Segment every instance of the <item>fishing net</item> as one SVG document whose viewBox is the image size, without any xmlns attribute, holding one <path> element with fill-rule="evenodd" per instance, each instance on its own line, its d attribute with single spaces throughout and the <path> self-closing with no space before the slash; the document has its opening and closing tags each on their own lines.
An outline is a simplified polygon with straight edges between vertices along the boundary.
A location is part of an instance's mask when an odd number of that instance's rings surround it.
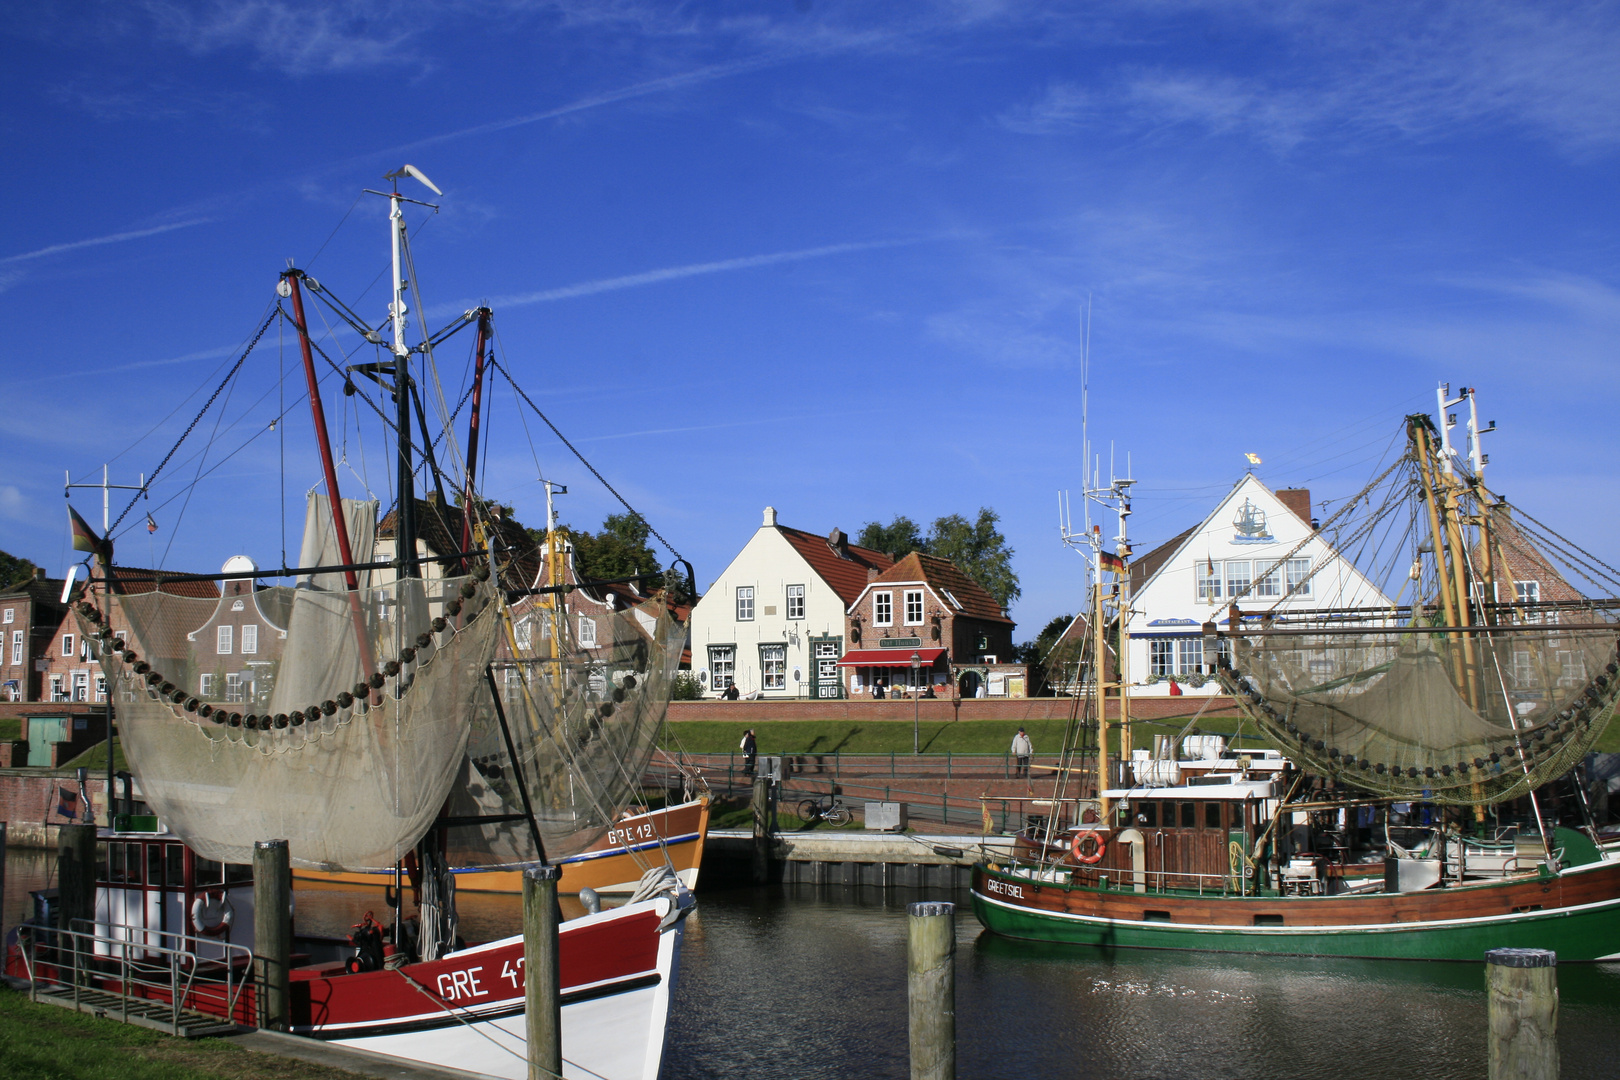
<svg viewBox="0 0 1620 1080">
<path fill-rule="evenodd" d="M 1331 631 L 1327 625 L 1232 636 L 1230 660 L 1221 654 L 1220 681 L 1244 711 L 1287 755 L 1313 771 L 1375 793 L 1439 803 L 1480 806 L 1519 796 L 1566 773 L 1592 747 L 1609 720 L 1620 685 L 1615 628 L 1577 629 L 1548 622 L 1467 633 Z"/>
<path fill-rule="evenodd" d="M 159 591 L 106 597 L 107 611 L 83 604 L 76 610 L 87 639 L 95 645 L 115 703 L 125 751 L 146 803 L 203 858 L 250 863 L 254 841 L 287 839 L 295 865 L 356 871 L 389 870 L 427 831 L 444 803 L 463 757 L 475 700 L 489 695 L 483 671 L 494 655 L 500 621 L 492 587 L 476 573 L 466 577 L 407 579 L 352 592 L 315 586 L 259 588 L 250 581 L 226 581 L 220 598 L 198 598 Z"/>
<path fill-rule="evenodd" d="M 491 699 L 487 694 L 474 712 L 466 764 L 450 805 L 452 815 L 523 815 L 524 809 L 517 778 L 525 782 L 547 857 L 554 860 L 582 852 L 599 840 L 637 793 L 667 710 L 670 688 L 685 641 L 685 628 L 654 598 L 628 610 L 593 609 L 587 613 L 537 604 L 512 612 L 512 631 L 492 669 L 518 761 L 515 770 Z M 538 854 L 527 823 L 520 820 L 451 829 L 449 848 L 453 864 L 509 868 L 536 861 Z"/>
</svg>

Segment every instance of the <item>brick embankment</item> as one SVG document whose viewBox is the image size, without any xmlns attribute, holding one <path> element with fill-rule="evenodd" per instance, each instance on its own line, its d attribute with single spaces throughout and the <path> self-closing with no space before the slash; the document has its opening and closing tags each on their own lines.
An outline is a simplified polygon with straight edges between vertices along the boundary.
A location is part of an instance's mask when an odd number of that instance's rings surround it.
<svg viewBox="0 0 1620 1080">
<path fill-rule="evenodd" d="M 886 721 L 913 721 L 914 707 L 918 719 L 928 722 L 984 720 L 1019 721 L 1069 719 L 1078 705 L 1074 698 L 1034 698 L 1010 699 L 925 699 L 914 703 L 909 697 L 880 700 L 813 700 L 807 699 L 740 701 L 705 700 L 670 702 L 668 720 L 677 723 L 688 720 L 743 722 L 767 722 L 775 720 L 810 720 L 863 722 Z M 1190 718 L 1208 702 L 1203 715 L 1213 717 L 1238 715 L 1231 697 L 1219 695 L 1209 698 L 1188 696 L 1132 698 L 1130 713 L 1135 720 Z M 1118 702 L 1109 702 L 1109 719 L 1118 719 Z"/>
<path fill-rule="evenodd" d="M 69 820 L 57 813 L 61 788 L 77 793 L 77 781 L 73 776 L 56 775 L 33 769 L 21 770 L 0 770 L 0 821 L 7 821 L 7 845 L 19 848 L 55 848 L 57 841 L 57 827 Z M 86 789 L 94 812 L 104 813 L 106 784 L 104 774 L 98 780 L 93 773 L 86 782 Z M 79 806 L 76 820 L 82 820 L 83 808 Z M 105 817 L 98 815 L 98 821 L 105 825 Z"/>
</svg>

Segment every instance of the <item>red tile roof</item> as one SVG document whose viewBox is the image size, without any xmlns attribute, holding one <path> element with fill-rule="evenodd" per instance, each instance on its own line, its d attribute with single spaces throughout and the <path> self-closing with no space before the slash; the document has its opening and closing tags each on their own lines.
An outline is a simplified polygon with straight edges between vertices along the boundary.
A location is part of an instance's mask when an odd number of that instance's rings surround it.
<svg viewBox="0 0 1620 1080">
<path fill-rule="evenodd" d="M 949 560 L 914 551 L 903 558 L 890 569 L 879 575 L 875 583 L 911 581 L 924 581 L 937 592 L 948 591 L 960 602 L 960 609 L 953 608 L 953 613 L 985 620 L 1013 623 L 996 601 L 975 581 Z"/>
<path fill-rule="evenodd" d="M 840 597 L 846 606 L 852 603 L 869 582 L 868 568 L 885 571 L 894 565 L 894 560 L 886 554 L 844 542 L 835 548 L 833 541 L 826 537 L 779 525 L 775 529 L 791 544 L 816 572 Z M 844 535 L 835 529 L 839 538 Z"/>
</svg>

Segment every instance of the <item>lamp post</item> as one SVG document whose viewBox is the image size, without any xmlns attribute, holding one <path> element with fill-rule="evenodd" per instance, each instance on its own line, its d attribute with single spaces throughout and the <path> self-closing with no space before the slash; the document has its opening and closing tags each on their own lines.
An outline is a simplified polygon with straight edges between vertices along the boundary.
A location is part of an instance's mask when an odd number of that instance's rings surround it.
<svg viewBox="0 0 1620 1080">
<path fill-rule="evenodd" d="M 912 674 L 912 693 L 914 704 L 914 756 L 920 753 L 918 712 L 920 699 L 919 676 L 922 661 L 919 653 L 914 651 L 910 658 L 910 663 Z"/>
</svg>

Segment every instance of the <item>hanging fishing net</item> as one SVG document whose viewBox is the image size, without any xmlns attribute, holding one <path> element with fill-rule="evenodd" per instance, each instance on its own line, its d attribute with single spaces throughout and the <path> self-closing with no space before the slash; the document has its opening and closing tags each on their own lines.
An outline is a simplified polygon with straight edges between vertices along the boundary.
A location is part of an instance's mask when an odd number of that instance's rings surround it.
<svg viewBox="0 0 1620 1080">
<path fill-rule="evenodd" d="M 250 581 L 226 581 L 219 599 L 202 599 L 159 591 L 105 597 L 106 611 L 82 603 L 77 612 L 88 641 L 94 642 L 116 706 L 125 751 L 146 803 L 203 858 L 250 863 L 254 841 L 286 838 L 297 866 L 357 871 L 389 869 L 427 832 L 446 799 L 464 754 L 475 700 L 489 696 L 483 671 L 493 657 L 500 623 L 494 592 L 483 569 L 471 576 L 397 581 L 353 592 L 316 586 L 259 588 Z"/>
<path fill-rule="evenodd" d="M 1328 625 L 1232 635 L 1230 661 L 1223 652 L 1218 670 L 1222 684 L 1249 717 L 1287 754 L 1309 770 L 1375 793 L 1438 803 L 1484 805 L 1516 797 L 1566 773 L 1591 747 L 1606 726 L 1620 688 L 1615 628 L 1576 629 L 1547 622 L 1463 633 L 1335 631 Z"/>
<path fill-rule="evenodd" d="M 554 860 L 582 852 L 598 841 L 636 795 L 666 712 L 672 682 L 685 642 L 685 629 L 659 599 L 651 599 L 622 612 L 593 607 L 587 612 L 535 604 L 512 612 L 510 633 L 492 670 L 516 755 L 515 769 L 492 700 L 487 694 L 473 714 L 468 759 L 452 798 L 451 815 L 524 815 L 519 776 L 526 787 L 548 859 Z M 452 828 L 449 845 L 452 863 L 465 866 L 514 867 L 537 860 L 539 854 L 525 820 Z"/>
</svg>

